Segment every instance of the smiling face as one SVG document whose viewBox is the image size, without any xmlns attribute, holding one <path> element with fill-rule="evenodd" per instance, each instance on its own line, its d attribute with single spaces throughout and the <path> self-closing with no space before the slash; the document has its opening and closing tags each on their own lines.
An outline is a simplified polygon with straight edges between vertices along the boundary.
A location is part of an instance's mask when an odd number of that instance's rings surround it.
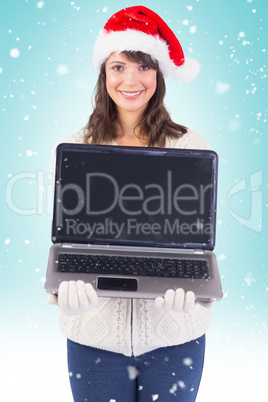
<svg viewBox="0 0 268 402">
<path fill-rule="evenodd" d="M 156 70 L 143 63 L 130 61 L 123 53 L 112 53 L 106 62 L 106 87 L 109 95 L 115 103 L 119 113 L 130 112 L 136 113 L 137 115 L 141 116 L 145 110 L 149 101 L 155 92 L 157 84 L 157 74 Z"/>
</svg>

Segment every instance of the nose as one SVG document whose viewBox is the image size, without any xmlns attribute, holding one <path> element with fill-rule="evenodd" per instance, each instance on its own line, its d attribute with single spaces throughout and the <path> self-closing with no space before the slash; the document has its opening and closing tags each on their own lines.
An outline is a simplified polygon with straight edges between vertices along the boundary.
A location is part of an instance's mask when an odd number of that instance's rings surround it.
<svg viewBox="0 0 268 402">
<path fill-rule="evenodd" d="M 125 84 L 131 86 L 136 85 L 136 84 L 138 81 L 138 73 L 136 69 L 135 68 L 131 69 L 133 68 L 129 69 L 127 69 L 125 70 L 124 79 Z"/>
</svg>

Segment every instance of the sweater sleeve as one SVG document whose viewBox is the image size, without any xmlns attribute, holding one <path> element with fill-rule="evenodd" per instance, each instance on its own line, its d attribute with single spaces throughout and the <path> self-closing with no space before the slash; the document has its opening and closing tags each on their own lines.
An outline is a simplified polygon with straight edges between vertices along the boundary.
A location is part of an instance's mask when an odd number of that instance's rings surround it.
<svg viewBox="0 0 268 402">
<path fill-rule="evenodd" d="M 207 142 L 203 136 L 197 132 L 190 130 L 189 129 L 188 134 L 189 134 L 187 139 L 186 140 L 185 148 L 192 149 L 209 149 L 209 146 Z"/>
<path fill-rule="evenodd" d="M 209 146 L 207 142 L 203 136 L 194 130 L 188 129 L 187 134 L 186 132 L 183 136 L 178 139 L 167 139 L 166 143 L 166 147 L 169 148 L 173 148 L 194 149 L 209 149 Z"/>
</svg>

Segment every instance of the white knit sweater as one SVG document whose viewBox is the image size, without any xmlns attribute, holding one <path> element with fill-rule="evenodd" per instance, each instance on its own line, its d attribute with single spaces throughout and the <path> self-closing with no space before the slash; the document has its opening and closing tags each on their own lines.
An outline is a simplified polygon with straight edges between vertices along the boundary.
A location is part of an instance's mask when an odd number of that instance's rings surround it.
<svg viewBox="0 0 268 402">
<path fill-rule="evenodd" d="M 211 309 L 205 308 L 198 303 L 195 304 L 194 310 L 188 313 L 160 310 L 155 308 L 154 300 L 144 299 L 99 298 L 97 306 L 82 315 L 68 316 L 61 313 L 59 321 L 61 331 L 68 338 L 77 343 L 118 353 L 128 356 L 134 355 L 136 356 L 153 350 L 162 347 L 177 345 L 196 339 L 204 334 L 211 323 L 212 317 Z M 205 139 L 195 131 L 190 130 L 179 139 L 175 140 L 167 139 L 166 148 L 208 149 L 208 145 Z M 54 146 L 64 142 L 71 143 L 83 143 L 84 132 L 82 130 L 63 139 Z M 55 147 L 52 154 L 51 168 L 54 173 L 55 157 Z M 111 145 L 117 145 L 114 141 Z"/>
</svg>

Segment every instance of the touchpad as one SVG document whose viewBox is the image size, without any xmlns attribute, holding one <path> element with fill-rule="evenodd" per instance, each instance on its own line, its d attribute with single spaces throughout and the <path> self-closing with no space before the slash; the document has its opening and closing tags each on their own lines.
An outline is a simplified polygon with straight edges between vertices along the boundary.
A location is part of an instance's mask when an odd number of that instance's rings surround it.
<svg viewBox="0 0 268 402">
<path fill-rule="evenodd" d="M 98 277 L 97 288 L 100 290 L 108 290 L 129 291 L 137 291 L 138 287 L 138 283 L 137 279 L 131 278 L 120 278 L 102 277 Z"/>
</svg>

